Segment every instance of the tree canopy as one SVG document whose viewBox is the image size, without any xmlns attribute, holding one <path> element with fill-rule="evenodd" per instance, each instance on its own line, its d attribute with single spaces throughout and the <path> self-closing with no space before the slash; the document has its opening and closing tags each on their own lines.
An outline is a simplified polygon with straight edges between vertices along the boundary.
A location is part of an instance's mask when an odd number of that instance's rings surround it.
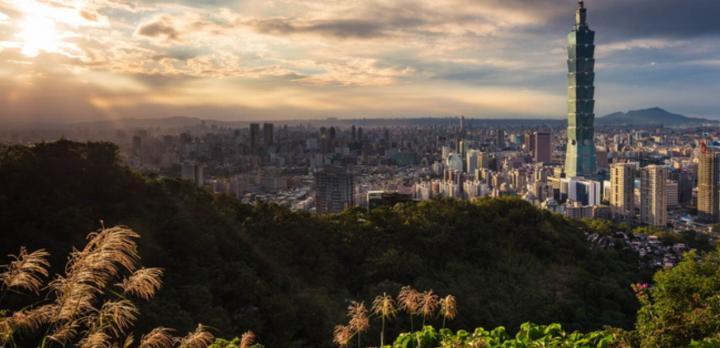
<svg viewBox="0 0 720 348">
<path fill-rule="evenodd" d="M 269 204 L 245 205 L 228 196 L 217 196 L 179 179 L 141 176 L 119 162 L 116 148 L 113 144 L 61 141 L 34 145 L 0 147 L 0 254 L 14 253 L 22 245 L 30 249 L 47 248 L 53 255 L 52 265 L 61 265 L 73 245 L 82 245 L 85 232 L 97 229 L 102 219 L 106 225 L 128 225 L 141 234 L 140 251 L 146 266 L 165 268 L 165 285 L 153 300 L 142 306 L 138 329 L 166 326 L 189 331 L 198 321 L 216 329 L 218 336 L 231 337 L 252 328 L 268 347 L 330 346 L 333 326 L 343 320 L 343 312 L 351 299 L 369 299 L 382 292 L 395 293 L 404 285 L 456 295 L 461 314 L 447 326 L 456 328 L 504 326 L 513 331 L 528 321 L 544 324 L 558 322 L 569 330 L 595 330 L 605 325 L 632 328 L 638 304 L 628 284 L 643 280 L 637 269 L 637 257 L 624 251 L 590 249 L 581 228 L 558 215 L 537 209 L 519 199 L 487 199 L 474 203 L 452 200 L 441 200 L 404 204 L 367 211 L 355 208 L 336 215 L 320 216 Z M 387 327 L 396 334 L 407 325 L 398 319 Z M 12 298 L 20 306 L 23 298 Z"/>
</svg>

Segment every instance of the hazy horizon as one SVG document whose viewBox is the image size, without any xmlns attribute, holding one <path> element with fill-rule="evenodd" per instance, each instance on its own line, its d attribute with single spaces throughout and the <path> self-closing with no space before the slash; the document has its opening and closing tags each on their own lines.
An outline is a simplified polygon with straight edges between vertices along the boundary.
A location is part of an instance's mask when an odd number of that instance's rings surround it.
<svg viewBox="0 0 720 348">
<path fill-rule="evenodd" d="M 566 36 L 574 20 L 576 0 L 529 0 L 366 1 L 277 0 L 258 2 L 235 0 L 132 1 L 118 0 L 62 1 L 0 0 L 0 122 L 7 124 L 48 124 L 135 118 L 139 119 L 181 116 L 227 121 L 345 118 L 401 118 L 465 116 L 469 118 L 526 118 L 563 119 L 566 113 Z M 673 0 L 587 1 L 589 26 L 597 32 L 596 116 L 656 106 L 678 114 L 716 119 L 720 116 L 716 95 L 720 87 L 720 23 L 714 20 L 720 4 L 709 0 L 693 0 L 679 4 Z"/>
</svg>

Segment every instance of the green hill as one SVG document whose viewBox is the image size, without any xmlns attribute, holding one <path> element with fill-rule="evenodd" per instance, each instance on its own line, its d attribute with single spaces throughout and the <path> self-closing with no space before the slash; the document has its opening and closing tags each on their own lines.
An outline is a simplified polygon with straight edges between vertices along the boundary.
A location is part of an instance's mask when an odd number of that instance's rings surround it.
<svg viewBox="0 0 720 348">
<path fill-rule="evenodd" d="M 528 321 L 543 323 L 559 322 L 569 329 L 593 330 L 606 325 L 631 328 L 638 305 L 629 285 L 641 278 L 636 271 L 636 257 L 622 252 L 591 250 L 579 226 L 557 215 L 536 209 L 520 199 L 485 200 L 475 203 L 447 200 L 402 205 L 371 211 L 351 210 L 339 215 L 317 216 L 271 205 L 246 206 L 228 197 L 218 197 L 180 180 L 140 176 L 118 163 L 116 146 L 104 143 L 85 144 L 62 141 L 27 147 L 0 147 L 0 254 L 15 253 L 22 244 L 31 249 L 50 248 L 54 265 L 61 265 L 73 245 L 82 245 L 86 232 L 99 228 L 101 218 L 107 226 L 124 223 L 142 234 L 141 251 L 145 266 L 166 268 L 165 284 L 156 298 L 143 306 L 138 331 L 160 325 L 174 327 L 185 333 L 199 321 L 216 329 L 219 336 L 230 337 L 252 328 L 267 347 L 329 347 L 334 325 L 344 321 L 344 311 L 350 299 L 370 299 L 381 292 L 396 293 L 403 284 L 457 296 L 460 314 L 450 328 L 506 325 L 511 330 Z M 388 327 L 390 334 L 408 326 L 400 320 Z M 9 297 L 10 302 L 20 305 L 23 298 Z"/>
</svg>

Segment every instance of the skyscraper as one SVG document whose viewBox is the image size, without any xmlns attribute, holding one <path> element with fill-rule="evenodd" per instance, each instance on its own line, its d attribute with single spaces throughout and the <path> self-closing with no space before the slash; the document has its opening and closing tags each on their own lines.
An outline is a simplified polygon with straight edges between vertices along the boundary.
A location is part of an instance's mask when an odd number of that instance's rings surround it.
<svg viewBox="0 0 720 348">
<path fill-rule="evenodd" d="M 264 123 L 263 126 L 263 143 L 265 147 L 273 146 L 274 142 L 274 125 L 271 123 Z"/>
<path fill-rule="evenodd" d="M 505 147 L 505 131 L 502 129 L 498 129 L 496 133 L 496 144 L 499 149 L 504 149 Z"/>
<path fill-rule="evenodd" d="M 701 219 L 707 222 L 717 222 L 720 209 L 720 198 L 718 195 L 718 182 L 720 179 L 720 158 L 719 153 L 709 150 L 704 142 L 701 146 L 699 158 L 698 175 L 697 205 L 698 215 Z"/>
<path fill-rule="evenodd" d="M 327 167 L 315 173 L 316 189 L 316 211 L 319 213 L 335 213 L 342 212 L 343 210 L 353 206 L 354 183 L 352 174 L 348 172 L 345 168 L 339 167 Z"/>
<path fill-rule="evenodd" d="M 610 168 L 610 205 L 612 208 L 614 215 L 625 218 L 634 215 L 634 165 L 627 163 L 614 163 Z"/>
<path fill-rule="evenodd" d="M 584 176 L 589 177 L 596 175 L 596 165 L 594 135 L 594 31 L 590 30 L 586 21 L 586 10 L 584 6 L 584 1 L 580 0 L 576 15 L 576 24 L 568 36 L 568 114 L 567 145 L 565 167 L 566 177 Z"/>
<path fill-rule="evenodd" d="M 479 152 L 475 150 L 471 150 L 467 152 L 466 157 L 466 172 L 472 174 L 476 173 L 475 172 L 478 168 L 478 157 Z"/>
<path fill-rule="evenodd" d="M 537 163 L 544 163 L 549 164 L 551 161 L 552 146 L 551 143 L 551 134 L 548 132 L 536 132 L 533 134 L 534 142 L 533 149 L 534 161 Z"/>
<path fill-rule="evenodd" d="M 260 126 L 256 123 L 251 123 L 249 133 L 250 131 L 250 150 L 252 154 L 256 154 L 257 151 L 259 146 L 259 142 L 258 139 Z"/>
<path fill-rule="evenodd" d="M 643 168 L 641 172 L 641 203 L 640 207 L 641 215 L 641 222 L 653 226 L 665 227 L 667 223 L 667 197 L 666 186 L 667 171 L 665 167 L 657 165 L 650 165 Z"/>
</svg>

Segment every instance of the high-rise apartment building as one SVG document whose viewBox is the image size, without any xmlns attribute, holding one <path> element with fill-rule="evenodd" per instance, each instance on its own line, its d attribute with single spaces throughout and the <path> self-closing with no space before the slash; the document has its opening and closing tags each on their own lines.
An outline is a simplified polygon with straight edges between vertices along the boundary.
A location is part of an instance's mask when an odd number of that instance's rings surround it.
<svg viewBox="0 0 720 348">
<path fill-rule="evenodd" d="M 568 113 L 567 144 L 565 166 L 566 177 L 592 177 L 596 175 L 596 158 L 594 138 L 594 48 L 594 31 L 590 30 L 586 22 L 587 11 L 584 6 L 584 2 L 580 0 L 576 15 L 576 22 L 574 28 L 568 36 Z"/>
<path fill-rule="evenodd" d="M 641 222 L 652 226 L 665 227 L 667 223 L 667 194 L 666 189 L 667 171 L 666 167 L 658 165 L 649 165 L 641 169 L 641 192 L 640 196 L 641 202 L 640 208 L 641 214 Z"/>
<path fill-rule="evenodd" d="M 635 165 L 627 163 L 616 163 L 610 166 L 610 192 L 609 199 L 613 214 L 617 217 L 629 217 L 634 215 L 634 179 Z"/>
<path fill-rule="evenodd" d="M 204 186 L 205 182 L 204 175 L 204 171 L 205 167 L 203 164 L 195 163 L 183 163 L 181 166 L 181 178 L 187 180 L 191 181 L 200 187 Z"/>
<path fill-rule="evenodd" d="M 316 195 L 315 193 L 316 209 L 317 213 L 338 213 L 354 205 L 353 195 L 354 191 L 354 183 L 352 174 L 342 167 L 327 167 L 315 173 Z"/>
<path fill-rule="evenodd" d="M 718 222 L 720 203 L 720 198 L 718 194 L 718 182 L 720 179 L 720 153 L 708 149 L 706 145 L 703 143 L 700 150 L 700 154 L 698 158 L 697 204 L 698 215 L 700 219 L 706 222 Z"/>
</svg>

